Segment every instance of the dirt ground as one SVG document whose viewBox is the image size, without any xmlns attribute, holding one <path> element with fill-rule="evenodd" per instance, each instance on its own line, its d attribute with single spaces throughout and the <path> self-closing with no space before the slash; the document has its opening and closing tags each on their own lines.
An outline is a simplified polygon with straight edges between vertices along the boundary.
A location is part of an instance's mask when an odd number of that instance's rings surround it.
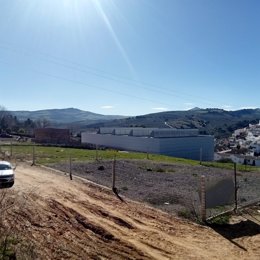
<svg viewBox="0 0 260 260">
<path fill-rule="evenodd" d="M 252 226 L 252 222 L 244 221 L 232 226 L 232 233 L 226 232 L 200 225 L 175 217 L 164 212 L 141 203 L 131 201 L 125 198 L 123 203 L 108 189 L 86 181 L 74 178 L 72 182 L 66 174 L 38 167 L 31 167 L 26 164 L 19 164 L 16 170 L 16 180 L 13 188 L 6 190 L 0 190 L 1 212 L 1 227 L 8 227 L 10 234 L 22 238 L 22 242 L 17 238 L 17 244 L 21 243 L 27 250 L 27 257 L 17 259 L 163 259 L 260 259 L 260 226 Z M 243 235 L 239 230 L 243 227 Z"/>
<path fill-rule="evenodd" d="M 152 206 L 172 214 L 190 217 L 196 219 L 200 213 L 200 201 L 199 196 L 201 175 L 205 175 L 207 184 L 229 177 L 233 178 L 234 174 L 233 170 L 226 170 L 202 166 L 193 166 L 178 164 L 172 164 L 153 162 L 149 160 L 118 160 L 115 165 L 116 175 L 116 187 L 121 195 L 125 196 L 134 200 L 147 203 Z M 108 187 L 112 187 L 112 171 L 113 161 L 98 161 L 86 163 L 72 163 L 72 174 L 86 178 L 94 182 Z M 237 172 L 238 192 L 238 204 L 242 205 L 260 198 L 260 172 Z M 69 172 L 69 164 L 57 164 L 50 166 L 65 172 Z M 215 214 L 217 209 L 207 210 L 207 215 Z M 234 204 L 226 208 L 234 208 Z"/>
</svg>

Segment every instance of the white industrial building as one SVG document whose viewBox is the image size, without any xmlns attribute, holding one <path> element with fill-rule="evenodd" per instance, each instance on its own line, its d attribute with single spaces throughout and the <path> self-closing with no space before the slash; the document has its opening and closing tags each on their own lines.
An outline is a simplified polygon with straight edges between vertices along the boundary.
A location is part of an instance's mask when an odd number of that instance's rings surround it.
<svg viewBox="0 0 260 260">
<path fill-rule="evenodd" d="M 113 148 L 121 150 L 144 152 L 159 154 L 177 157 L 197 160 L 210 161 L 214 160 L 214 140 L 213 136 L 205 135 L 199 135 L 198 129 L 170 129 L 148 128 L 100 128 L 97 133 L 93 133 L 83 132 L 81 137 L 82 143 L 86 143 L 101 146 Z"/>
</svg>

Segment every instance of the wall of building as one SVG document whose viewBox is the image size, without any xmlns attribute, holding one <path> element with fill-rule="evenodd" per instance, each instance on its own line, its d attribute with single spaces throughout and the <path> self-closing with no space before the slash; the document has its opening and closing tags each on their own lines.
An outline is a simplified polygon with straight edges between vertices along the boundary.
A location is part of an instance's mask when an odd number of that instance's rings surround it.
<svg viewBox="0 0 260 260">
<path fill-rule="evenodd" d="M 59 144 L 68 144 L 70 141 L 70 133 L 69 129 L 65 129 L 47 128 L 40 128 L 34 130 L 34 134 L 35 136 L 34 141 L 38 143 L 42 143 Z"/>
<path fill-rule="evenodd" d="M 105 134 L 107 135 L 99 134 L 82 133 L 82 138 L 81 136 L 82 143 L 86 143 L 95 144 L 100 146 L 104 146 L 113 148 L 121 150 L 138 151 L 153 153 L 158 153 L 160 150 L 160 145 L 158 140 L 153 138 L 143 137 L 124 136 L 120 136 Z"/>
<path fill-rule="evenodd" d="M 165 138 L 161 138 L 141 137 L 116 135 L 104 134 L 91 134 L 86 132 L 82 134 L 82 143 L 86 143 L 95 144 L 100 146 L 104 146 L 122 150 L 136 151 L 160 154 L 177 157 L 198 160 L 200 160 L 200 153 L 201 153 L 203 161 L 210 161 L 214 159 L 214 140 L 212 136 L 195 136 L 185 137 Z"/>
<path fill-rule="evenodd" d="M 205 161 L 213 161 L 214 159 L 214 138 L 211 136 L 198 136 L 194 137 L 190 137 L 170 138 L 160 138 L 160 153 L 166 155 L 177 157 L 185 158 L 189 159 L 200 160 L 200 156 L 202 156 L 202 160 Z"/>
<path fill-rule="evenodd" d="M 233 162 L 240 164 L 244 164 L 246 163 L 248 165 L 256 166 L 260 166 L 260 158 L 254 157 L 234 155 L 231 155 L 230 158 L 231 158 Z"/>
</svg>

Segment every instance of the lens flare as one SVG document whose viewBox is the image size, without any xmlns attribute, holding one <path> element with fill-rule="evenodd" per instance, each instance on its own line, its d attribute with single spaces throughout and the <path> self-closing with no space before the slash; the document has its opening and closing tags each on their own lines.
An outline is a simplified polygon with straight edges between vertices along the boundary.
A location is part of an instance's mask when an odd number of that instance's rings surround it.
<svg viewBox="0 0 260 260">
<path fill-rule="evenodd" d="M 103 20 L 105 24 L 115 43 L 120 52 L 128 67 L 132 75 L 136 80 L 137 78 L 136 73 L 134 68 L 127 54 L 127 53 L 119 39 L 108 17 L 105 12 L 104 7 L 103 9 L 102 5 L 99 0 L 91 0 L 98 13 Z"/>
</svg>

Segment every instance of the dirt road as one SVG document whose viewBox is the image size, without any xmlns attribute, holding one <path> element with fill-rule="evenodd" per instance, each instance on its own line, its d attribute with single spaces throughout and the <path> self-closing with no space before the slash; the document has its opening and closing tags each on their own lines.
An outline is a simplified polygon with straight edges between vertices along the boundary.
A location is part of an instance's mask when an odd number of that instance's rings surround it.
<svg viewBox="0 0 260 260">
<path fill-rule="evenodd" d="M 8 190 L 8 203 L 13 204 L 5 213 L 2 218 L 5 225 L 11 227 L 11 232 L 17 232 L 21 235 L 31 244 L 32 258 L 45 259 L 172 259 L 260 259 L 260 233 L 258 229 L 251 237 L 247 235 L 229 240 L 210 228 L 198 225 L 169 215 L 160 211 L 129 200 L 122 202 L 107 189 L 81 180 L 70 181 L 69 177 L 63 174 L 59 174 L 39 167 L 31 167 L 25 164 L 20 164 L 16 170 L 16 179 L 15 186 Z"/>
</svg>

